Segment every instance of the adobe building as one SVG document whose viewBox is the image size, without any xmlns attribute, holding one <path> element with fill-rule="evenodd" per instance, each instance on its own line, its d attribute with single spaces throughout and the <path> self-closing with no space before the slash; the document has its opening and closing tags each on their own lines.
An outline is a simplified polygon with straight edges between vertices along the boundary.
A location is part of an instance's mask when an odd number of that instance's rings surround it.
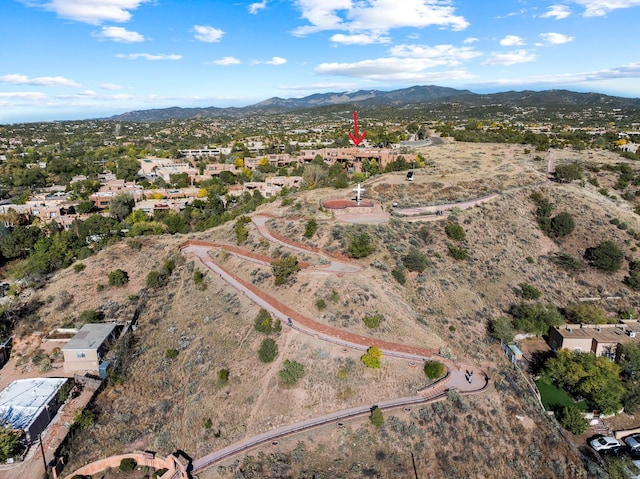
<svg viewBox="0 0 640 479">
<path fill-rule="evenodd" d="M 620 344 L 640 343 L 640 322 L 624 322 L 619 324 L 604 324 L 600 325 L 584 324 L 566 324 L 562 326 L 551 328 L 549 332 L 548 344 L 555 351 L 561 349 L 568 349 L 579 352 L 589 352 L 599 356 L 604 356 L 613 360 L 617 359 Z"/>
<path fill-rule="evenodd" d="M 381 170 L 401 157 L 403 157 L 407 163 L 411 164 L 417 157 L 415 154 L 403 153 L 397 150 L 386 148 L 365 148 L 352 147 L 348 148 L 327 148 L 307 150 L 301 150 L 299 156 L 303 163 L 310 163 L 318 156 L 330 165 L 337 163 L 343 164 L 349 171 L 362 172 L 362 165 L 364 160 L 375 160 Z"/>
</svg>

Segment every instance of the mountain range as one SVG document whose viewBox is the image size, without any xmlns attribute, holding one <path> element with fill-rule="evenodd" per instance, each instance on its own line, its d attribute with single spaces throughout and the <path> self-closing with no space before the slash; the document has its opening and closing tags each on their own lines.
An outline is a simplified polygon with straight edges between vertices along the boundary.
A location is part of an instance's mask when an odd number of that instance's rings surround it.
<svg viewBox="0 0 640 479">
<path fill-rule="evenodd" d="M 408 105 L 417 105 L 444 103 L 457 103 L 468 106 L 498 105 L 528 107 L 591 108 L 596 107 L 640 109 L 640 98 L 629 98 L 613 96 L 597 93 L 580 93 L 567 90 L 523 91 L 511 91 L 488 94 L 478 94 L 470 91 L 431 85 L 424 85 L 389 91 L 373 90 L 363 90 L 314 94 L 300 98 L 284 98 L 274 97 L 249 106 L 223 108 L 213 107 L 191 108 L 172 107 L 160 109 L 137 110 L 109 117 L 110 120 L 139 122 L 199 118 L 237 118 L 250 115 L 279 113 L 302 109 L 340 105 L 350 105 L 362 107 L 404 107 Z"/>
</svg>

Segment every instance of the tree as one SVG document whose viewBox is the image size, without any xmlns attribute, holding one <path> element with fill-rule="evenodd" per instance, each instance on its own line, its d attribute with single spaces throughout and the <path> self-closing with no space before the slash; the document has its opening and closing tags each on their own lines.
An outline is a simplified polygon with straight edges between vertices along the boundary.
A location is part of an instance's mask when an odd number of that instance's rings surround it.
<svg viewBox="0 0 640 479">
<path fill-rule="evenodd" d="M 248 230 L 246 225 L 251 222 L 250 218 L 243 215 L 238 218 L 234 226 L 234 230 L 236 237 L 236 241 L 238 245 L 243 244 L 248 238 Z"/>
<path fill-rule="evenodd" d="M 605 311 L 592 304 L 584 303 L 571 303 L 565 308 L 564 313 L 567 322 L 577 324 L 583 323 L 590 324 L 605 324 L 609 321 L 606 316 Z"/>
<path fill-rule="evenodd" d="M 25 257 L 30 253 L 34 246 L 45 234 L 38 228 L 33 226 L 23 226 L 19 225 L 14 227 L 9 235 L 2 238 L 0 245 L 0 251 L 5 258 L 9 259 Z"/>
<path fill-rule="evenodd" d="M 297 273 L 300 269 L 297 257 L 293 256 L 287 256 L 279 260 L 274 260 L 271 264 L 272 273 L 274 276 L 274 283 L 276 286 L 285 284 L 289 279 Z"/>
<path fill-rule="evenodd" d="M 616 271 L 621 267 L 624 257 L 624 253 L 616 244 L 611 241 L 605 241 L 594 247 L 588 248 L 585 252 L 584 256 L 591 266 L 605 271 L 612 272 Z"/>
<path fill-rule="evenodd" d="M 516 332 L 513 326 L 513 322 L 510 318 L 503 316 L 494 319 L 489 321 L 489 332 L 490 336 L 506 344 L 509 344 L 513 342 Z"/>
<path fill-rule="evenodd" d="M 381 368 L 381 363 L 382 353 L 380 349 L 375 346 L 370 346 L 367 351 L 361 358 L 361 360 L 366 367 L 373 368 Z"/>
<path fill-rule="evenodd" d="M 371 422 L 371 424 L 375 426 L 375 427 L 379 427 L 383 425 L 384 423 L 384 415 L 382 411 L 379 407 L 376 406 L 371 409 L 371 412 L 369 418 Z"/>
<path fill-rule="evenodd" d="M 254 329 L 265 334 L 270 334 L 282 331 L 281 330 L 281 324 L 279 320 L 274 320 L 267 310 L 261 308 L 256 316 L 254 320 Z"/>
<path fill-rule="evenodd" d="M 137 462 L 132 458 L 123 458 L 120 463 L 119 467 L 120 471 L 132 471 L 136 468 L 137 464 Z"/>
<path fill-rule="evenodd" d="M 123 221 L 126 217 L 130 215 L 132 211 L 135 204 L 135 200 L 130 194 L 126 193 L 121 193 L 112 197 L 109 207 L 109 212 L 110 216 L 115 218 L 119 221 Z"/>
<path fill-rule="evenodd" d="M 424 368 L 424 373 L 430 380 L 434 380 L 444 376 L 446 372 L 446 367 L 441 363 L 437 361 L 426 361 Z"/>
<path fill-rule="evenodd" d="M 448 237 L 454 240 L 462 241 L 466 238 L 466 234 L 463 228 L 460 224 L 456 223 L 448 223 L 445 227 L 445 232 Z"/>
<path fill-rule="evenodd" d="M 299 379 L 303 377 L 305 373 L 305 369 L 302 364 L 296 361 L 288 359 L 284 361 L 283 369 L 278 372 L 279 376 L 283 383 L 287 385 L 293 385 L 297 383 Z"/>
<path fill-rule="evenodd" d="M 348 247 L 348 256 L 352 258 L 362 258 L 367 256 L 371 254 L 375 249 L 370 237 L 366 232 L 362 232 L 353 237 Z"/>
<path fill-rule="evenodd" d="M 270 338 L 265 338 L 261 343 L 258 353 L 259 358 L 262 362 L 267 363 L 272 362 L 278 354 L 278 349 L 277 344 L 274 340 Z"/>
<path fill-rule="evenodd" d="M 567 212 L 561 212 L 550 220 L 551 235 L 557 238 L 562 238 L 572 233 L 575 227 L 575 222 L 571 214 Z"/>
<path fill-rule="evenodd" d="M 523 303 L 516 305 L 512 305 L 510 309 L 510 313 L 514 318 L 514 326 L 521 331 L 528 333 L 533 333 L 542 336 L 547 334 L 550 327 L 558 326 L 564 323 L 564 319 L 554 304 L 543 304 L 539 303 L 535 304 Z"/>
<path fill-rule="evenodd" d="M 317 229 L 317 222 L 313 217 L 306 222 L 304 236 L 307 238 L 312 238 L 315 233 Z"/>
<path fill-rule="evenodd" d="M 572 164 L 556 165 L 555 168 L 555 180 L 562 182 L 570 182 L 576 180 L 581 179 L 583 174 L 583 170 L 581 166 L 576 163 L 570 163 Z"/>
<path fill-rule="evenodd" d="M 415 248 L 412 248 L 407 255 L 402 258 L 403 265 L 410 271 L 419 272 L 423 272 L 426 268 L 428 264 L 428 259 L 426 254 Z"/>
<path fill-rule="evenodd" d="M 567 430 L 573 434 L 579 435 L 585 432 L 589 427 L 588 423 L 580 409 L 574 406 L 566 406 L 556 412 L 560 424 Z"/>
<path fill-rule="evenodd" d="M 526 300 L 539 299 L 542 293 L 538 289 L 533 286 L 526 283 L 520 283 L 519 288 L 518 295 Z"/>
<path fill-rule="evenodd" d="M 21 434 L 14 432 L 10 426 L 0 427 L 0 462 L 4 463 L 7 459 L 15 457 L 19 455 L 23 448 Z"/>
<path fill-rule="evenodd" d="M 129 279 L 128 273 L 120 269 L 112 270 L 108 275 L 109 286 L 123 286 L 128 283 Z"/>
</svg>

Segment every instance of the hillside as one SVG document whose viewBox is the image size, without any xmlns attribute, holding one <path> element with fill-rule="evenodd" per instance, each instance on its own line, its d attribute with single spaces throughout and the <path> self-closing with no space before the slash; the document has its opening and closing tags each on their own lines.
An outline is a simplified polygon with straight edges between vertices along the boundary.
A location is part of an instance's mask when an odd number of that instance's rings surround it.
<svg viewBox="0 0 640 479">
<path fill-rule="evenodd" d="M 300 271 L 294 283 L 274 287 L 270 268 L 217 250 L 213 260 L 287 305 L 321 323 L 365 335 L 442 351 L 447 356 L 471 362 L 489 373 L 490 387 L 485 393 L 387 413 L 385 426 L 376 431 L 366 418 L 349 421 L 344 428 L 325 427 L 289 437 L 276 446 L 266 446 L 203 472 L 199 478 L 308 477 L 411 477 L 413 452 L 420 477 L 592 477 L 602 473 L 594 462 L 584 462 L 585 444 L 578 448 L 541 409 L 522 375 L 506 361 L 498 345 L 486 338 L 487 323 L 520 301 L 516 293 L 519 283 L 529 283 L 542 291 L 542 301 L 564 306 L 584 296 L 621 296 L 620 300 L 598 304 L 613 316 L 628 308 L 639 311 L 640 299 L 622 283 L 628 265 L 609 275 L 588 267 L 568 273 L 550 260 L 559 251 L 581 258 L 585 249 L 607 239 L 617 243 L 632 257 L 638 245 L 629 233 L 640 228 L 631 203 L 600 190 L 615 185 L 616 173 L 601 166 L 617 164 L 621 157 L 608 152 L 556 151 L 556 165 L 580 161 L 600 183 L 548 184 L 545 163 L 518 145 L 453 144 L 424 149 L 429 166 L 417 172 L 415 182 L 406 182 L 402 174 L 386 174 L 365 182 L 366 197 L 379 200 L 388 208 L 455 202 L 499 192 L 497 200 L 468 210 L 456 211 L 445 221 L 408 221 L 394 216 L 387 225 L 343 224 L 317 208 L 320 199 L 350 196 L 352 191 L 321 190 L 297 192 L 286 206 L 281 200 L 261 207 L 258 213 L 274 215 L 269 227 L 280 234 L 329 251 L 344 251 L 355 233 L 366 232 L 377 246 L 373 254 L 357 261 L 362 272 L 333 274 Z M 31 298 L 43 303 L 30 324 L 20 324 L 16 349 L 28 369 L 37 347 L 31 336 L 72 322 L 84 309 L 103 309 L 107 318 L 129 318 L 137 307 L 140 312 L 135 340 L 124 356 L 128 365 L 123 382 L 107 386 L 94 401 L 95 425 L 76 433 L 69 443 L 69 471 L 94 459 L 135 449 L 169 453 L 179 448 L 195 458 L 244 438 L 281 426 L 341 409 L 411 395 L 427 382 L 421 369 L 398 359 L 384 358 L 381 370 L 365 369 L 357 353 L 286 328 L 274 336 L 280 352 L 274 363 L 262 364 L 256 354 L 264 335 L 252 327 L 259 308 L 191 257 L 184 257 L 178 249 L 185 236 L 141 237 L 121 242 L 83 261 L 87 268 L 77 273 L 71 268 L 60 272 Z M 531 193 L 539 191 L 553 203 L 555 212 L 568 211 L 576 220 L 575 232 L 557 243 L 542 234 L 537 224 Z M 409 273 L 403 286 L 390 273 L 413 247 L 427 254 L 430 262 L 423 273 Z M 464 227 L 466 240 L 455 243 L 469 252 L 469 260 L 457 261 L 449 256 L 444 224 L 454 220 Z M 281 256 L 287 248 L 269 243 L 249 224 L 249 239 L 242 247 L 264 255 Z M 285 358 L 301 362 L 307 373 L 296 386 L 285 386 L 277 377 Z M 150 270 L 159 270 L 168 258 L 177 264 L 168 285 L 158 290 L 145 287 Z M 233 223 L 187 237 L 235 245 Z M 131 282 L 121 288 L 95 286 L 107 283 L 107 273 L 119 267 L 129 273 Z M 381 326 L 372 331 L 364 326 L 362 316 L 376 313 L 385 316 Z M 309 241 L 302 236 L 309 217 L 317 220 L 319 229 Z M 205 290 L 192 281 L 195 269 L 205 273 Z M 229 369 L 228 383 L 218 379 L 220 369 Z M 319 262 L 315 256 L 296 253 L 302 261 Z M 626 230 L 610 224 L 614 217 L 628 225 Z M 316 306 L 321 298 L 327 306 L 321 310 Z M 176 358 L 166 352 L 176 348 Z"/>
</svg>

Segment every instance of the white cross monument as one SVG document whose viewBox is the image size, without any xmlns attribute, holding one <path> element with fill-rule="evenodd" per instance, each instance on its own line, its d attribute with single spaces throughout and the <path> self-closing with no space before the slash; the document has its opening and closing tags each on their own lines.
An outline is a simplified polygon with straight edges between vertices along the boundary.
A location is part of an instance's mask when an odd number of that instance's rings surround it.
<svg viewBox="0 0 640 479">
<path fill-rule="evenodd" d="M 365 189 L 361 187 L 360 183 L 358 183 L 357 188 L 354 188 L 353 191 L 355 191 L 357 195 L 356 197 L 357 205 L 360 205 L 361 197 L 361 193 L 365 191 Z"/>
</svg>

